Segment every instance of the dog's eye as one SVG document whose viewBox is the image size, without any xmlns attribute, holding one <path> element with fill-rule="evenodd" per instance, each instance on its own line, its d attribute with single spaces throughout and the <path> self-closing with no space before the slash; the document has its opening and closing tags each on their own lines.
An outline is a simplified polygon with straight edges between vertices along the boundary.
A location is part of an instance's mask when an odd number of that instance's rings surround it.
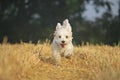
<svg viewBox="0 0 120 80">
<path fill-rule="evenodd" d="M 68 38 L 68 36 L 65 37 Z"/>
<path fill-rule="evenodd" d="M 61 38 L 61 36 L 58 37 Z"/>
</svg>

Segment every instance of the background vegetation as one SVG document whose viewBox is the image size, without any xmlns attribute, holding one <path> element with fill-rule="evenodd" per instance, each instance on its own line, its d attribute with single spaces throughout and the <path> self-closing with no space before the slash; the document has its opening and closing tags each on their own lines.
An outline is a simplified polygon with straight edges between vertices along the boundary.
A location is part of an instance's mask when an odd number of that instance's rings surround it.
<svg viewBox="0 0 120 80">
<path fill-rule="evenodd" d="M 103 7 L 107 8 L 102 17 L 95 19 L 95 21 L 89 21 L 83 18 L 82 15 L 85 10 L 86 10 L 85 6 L 86 4 L 84 3 L 90 3 L 91 0 L 0 0 L 0 42 L 2 42 L 3 37 L 6 36 L 8 37 L 9 42 L 13 43 L 14 42 L 18 42 L 21 40 L 25 41 L 23 42 L 33 41 L 31 42 L 36 42 L 39 40 L 43 41 L 47 38 L 51 40 L 53 37 L 53 35 L 52 35 L 55 29 L 57 22 L 60 22 L 67 18 L 69 19 L 72 26 L 73 30 L 74 43 L 79 44 L 83 41 L 85 42 L 104 43 L 111 44 L 115 43 L 117 44 L 120 40 L 120 1 L 118 0 L 119 10 L 118 11 L 118 15 L 114 16 L 113 15 L 111 12 L 111 6 L 115 4 L 112 3 L 108 0 L 93 0 L 93 5 L 97 6 L 96 7 L 95 9 L 99 14 L 99 7 Z M 89 14 L 90 16 L 92 15 L 90 14 Z"/>
</svg>

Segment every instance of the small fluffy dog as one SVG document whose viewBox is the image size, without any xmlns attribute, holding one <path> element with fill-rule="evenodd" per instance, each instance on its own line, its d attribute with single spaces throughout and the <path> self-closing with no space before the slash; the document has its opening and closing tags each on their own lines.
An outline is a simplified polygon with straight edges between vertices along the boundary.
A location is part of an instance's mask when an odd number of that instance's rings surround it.
<svg viewBox="0 0 120 80">
<path fill-rule="evenodd" d="M 73 40 L 72 34 L 72 30 L 69 22 L 68 19 L 66 19 L 64 20 L 62 25 L 59 23 L 57 23 L 56 30 L 54 34 L 54 37 L 52 45 L 52 51 L 53 51 L 52 55 L 54 59 L 56 64 L 59 65 L 61 64 L 61 56 L 63 56 L 67 58 L 70 58 L 73 53 L 73 49 L 72 38 Z"/>
</svg>

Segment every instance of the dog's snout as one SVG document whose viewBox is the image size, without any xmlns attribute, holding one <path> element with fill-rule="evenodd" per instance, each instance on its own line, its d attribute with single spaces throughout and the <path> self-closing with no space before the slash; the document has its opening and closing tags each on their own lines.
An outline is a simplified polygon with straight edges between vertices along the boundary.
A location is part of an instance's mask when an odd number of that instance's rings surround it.
<svg viewBox="0 0 120 80">
<path fill-rule="evenodd" d="M 65 43 L 65 41 L 62 41 L 62 43 Z"/>
</svg>

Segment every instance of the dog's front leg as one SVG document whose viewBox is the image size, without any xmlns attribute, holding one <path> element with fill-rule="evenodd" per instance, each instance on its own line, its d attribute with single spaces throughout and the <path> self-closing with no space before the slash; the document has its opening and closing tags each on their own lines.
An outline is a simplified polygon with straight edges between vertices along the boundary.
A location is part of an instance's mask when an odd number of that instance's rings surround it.
<svg viewBox="0 0 120 80">
<path fill-rule="evenodd" d="M 68 49 L 64 52 L 64 56 L 67 58 L 71 58 L 71 57 L 73 54 L 73 48 L 69 49 Z"/>
<path fill-rule="evenodd" d="M 56 65 L 61 65 L 61 56 L 59 52 L 55 51 L 53 53 L 53 58 Z"/>
</svg>

